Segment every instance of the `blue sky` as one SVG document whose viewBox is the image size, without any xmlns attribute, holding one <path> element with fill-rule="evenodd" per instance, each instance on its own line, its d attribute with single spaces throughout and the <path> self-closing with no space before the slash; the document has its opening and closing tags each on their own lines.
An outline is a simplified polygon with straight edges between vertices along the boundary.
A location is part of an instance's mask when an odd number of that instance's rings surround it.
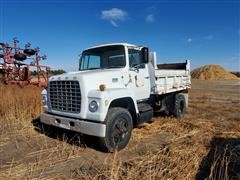
<svg viewBox="0 0 240 180">
<path fill-rule="evenodd" d="M 117 1 L 109 0 L 95 1 L 59 0 L 0 0 L 0 41 L 6 42 L 10 43 L 13 37 L 17 37 L 20 41 L 22 46 L 27 42 L 31 43 L 33 47 L 40 46 L 42 54 L 47 54 L 48 60 L 43 64 L 49 64 L 53 69 L 60 68 L 68 71 L 77 70 L 79 55 L 83 49 L 97 44 L 113 42 L 127 42 L 139 45 L 144 45 L 149 47 L 151 51 L 157 51 L 158 63 L 179 62 L 190 58 L 193 68 L 206 64 L 219 64 L 230 70 L 235 71 L 240 70 L 240 4 L 238 0 L 184 0 L 180 1 L 174 0 L 163 0 L 155 1 L 139 0 L 131 1 L 123 0 Z"/>
</svg>

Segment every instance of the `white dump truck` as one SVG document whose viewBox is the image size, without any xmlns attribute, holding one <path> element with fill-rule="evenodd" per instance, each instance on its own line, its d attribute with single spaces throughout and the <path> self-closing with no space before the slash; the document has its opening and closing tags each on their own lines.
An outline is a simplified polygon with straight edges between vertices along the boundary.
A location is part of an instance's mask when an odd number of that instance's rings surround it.
<svg viewBox="0 0 240 180">
<path fill-rule="evenodd" d="M 149 52 L 147 47 L 124 43 L 116 43 L 112 44 L 105 44 L 89 48 L 82 52 L 79 65 L 79 71 L 66 73 L 61 75 L 53 76 L 49 79 L 48 87 L 42 93 L 42 100 L 44 112 L 40 115 L 40 121 L 44 124 L 50 125 L 77 132 L 98 137 L 102 146 L 108 151 L 121 150 L 127 145 L 131 136 L 132 129 L 140 124 L 151 120 L 155 112 L 165 111 L 167 115 L 173 115 L 177 118 L 182 118 L 187 110 L 188 102 L 188 91 L 191 87 L 190 70 L 190 61 L 186 60 L 184 63 L 166 64 L 157 64 L 156 52 Z"/>
</svg>

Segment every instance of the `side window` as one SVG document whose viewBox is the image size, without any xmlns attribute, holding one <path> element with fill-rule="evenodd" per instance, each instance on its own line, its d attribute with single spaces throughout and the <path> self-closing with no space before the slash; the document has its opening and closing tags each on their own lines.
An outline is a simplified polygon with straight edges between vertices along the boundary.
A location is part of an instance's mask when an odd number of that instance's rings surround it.
<svg viewBox="0 0 240 180">
<path fill-rule="evenodd" d="M 111 67 L 124 67 L 125 65 L 125 60 L 124 55 L 111 55 L 113 56 L 109 56 L 108 59 L 108 66 Z"/>
<path fill-rule="evenodd" d="M 100 68 L 101 68 L 101 60 L 100 56 L 92 55 L 85 55 L 83 59 L 82 60 L 81 66 L 81 70 Z"/>
<path fill-rule="evenodd" d="M 143 63 L 142 58 L 141 51 L 133 49 L 129 49 L 128 51 L 129 57 L 129 66 L 132 67 Z"/>
</svg>

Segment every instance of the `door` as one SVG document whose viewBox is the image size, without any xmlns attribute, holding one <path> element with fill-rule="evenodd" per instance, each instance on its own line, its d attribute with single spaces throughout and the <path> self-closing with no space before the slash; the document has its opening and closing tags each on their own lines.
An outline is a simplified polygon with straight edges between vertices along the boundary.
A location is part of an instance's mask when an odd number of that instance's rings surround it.
<svg viewBox="0 0 240 180">
<path fill-rule="evenodd" d="M 128 49 L 128 53 L 130 70 L 130 74 L 132 82 L 132 87 L 134 91 L 135 97 L 137 100 L 141 100 L 148 99 L 150 95 L 150 82 L 148 68 L 146 63 L 143 63 L 143 61 L 142 54 L 140 49 Z"/>
</svg>

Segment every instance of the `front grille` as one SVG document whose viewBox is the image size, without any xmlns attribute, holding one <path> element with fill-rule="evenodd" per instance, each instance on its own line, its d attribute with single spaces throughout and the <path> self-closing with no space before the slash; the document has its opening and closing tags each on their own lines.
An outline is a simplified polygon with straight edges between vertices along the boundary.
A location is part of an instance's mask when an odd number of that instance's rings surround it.
<svg viewBox="0 0 240 180">
<path fill-rule="evenodd" d="M 66 112 L 75 113 L 80 113 L 81 107 L 81 97 L 80 86 L 78 81 L 50 81 L 49 87 L 49 91 L 50 105 L 53 110 Z"/>
</svg>

